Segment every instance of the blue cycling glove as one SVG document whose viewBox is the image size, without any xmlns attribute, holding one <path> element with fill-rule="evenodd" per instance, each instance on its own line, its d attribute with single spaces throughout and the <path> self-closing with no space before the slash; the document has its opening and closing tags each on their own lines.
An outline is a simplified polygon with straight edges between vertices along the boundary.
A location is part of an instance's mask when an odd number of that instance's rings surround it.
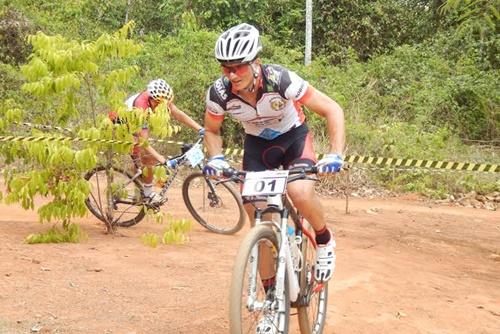
<svg viewBox="0 0 500 334">
<path fill-rule="evenodd" d="M 342 156 L 338 154 L 326 154 L 321 160 L 317 162 L 316 166 L 318 169 L 318 173 L 334 173 L 339 172 L 342 167 L 344 162 Z"/>
<path fill-rule="evenodd" d="M 171 169 L 175 168 L 177 166 L 178 162 L 178 160 L 176 159 L 169 159 L 171 160 L 167 160 L 164 165 Z"/>
<path fill-rule="evenodd" d="M 214 176 L 221 176 L 224 168 L 225 169 L 230 168 L 230 166 L 225 160 L 223 155 L 222 154 L 220 155 L 216 155 L 209 159 L 207 164 L 203 167 L 203 172 L 205 175 Z"/>
</svg>

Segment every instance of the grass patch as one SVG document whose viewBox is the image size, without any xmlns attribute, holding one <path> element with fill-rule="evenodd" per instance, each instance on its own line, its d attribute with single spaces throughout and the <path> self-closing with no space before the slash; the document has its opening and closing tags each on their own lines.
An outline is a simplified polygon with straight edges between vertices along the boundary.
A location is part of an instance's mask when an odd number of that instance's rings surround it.
<svg viewBox="0 0 500 334">
<path fill-rule="evenodd" d="M 72 223 L 63 228 L 62 230 L 55 226 L 51 227 L 50 229 L 45 232 L 31 234 L 26 237 L 25 242 L 29 244 L 50 243 L 78 243 L 83 240 L 87 239 L 87 234 L 81 229 L 79 225 Z"/>
<path fill-rule="evenodd" d="M 169 216 L 170 222 L 161 237 L 154 233 L 146 233 L 141 236 L 141 240 L 144 245 L 154 248 L 156 248 L 161 240 L 162 243 L 166 245 L 179 244 L 184 244 L 189 242 L 189 236 L 186 234 L 192 229 L 192 224 L 190 220 L 184 219 L 174 219 Z"/>
</svg>

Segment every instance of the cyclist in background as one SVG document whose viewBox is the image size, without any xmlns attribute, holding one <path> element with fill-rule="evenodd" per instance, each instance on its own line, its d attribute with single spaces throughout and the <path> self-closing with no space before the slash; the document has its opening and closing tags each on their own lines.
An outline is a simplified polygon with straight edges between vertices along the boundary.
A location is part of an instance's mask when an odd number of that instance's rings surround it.
<svg viewBox="0 0 500 334">
<path fill-rule="evenodd" d="M 339 171 L 343 164 L 343 153 L 345 142 L 344 114 L 342 108 L 334 101 L 293 72 L 279 65 L 262 64 L 258 56 L 262 48 L 259 32 L 254 26 L 244 23 L 231 28 L 220 35 L 215 46 L 215 57 L 221 63 L 222 76 L 213 83 L 207 91 L 204 124 L 206 130 L 205 141 L 210 159 L 203 171 L 207 174 L 220 176 L 222 169 L 230 167 L 222 153 L 222 138 L 219 132 L 226 113 L 242 123 L 246 134 L 244 144 L 243 171 L 262 171 L 282 167 L 286 169 L 297 167 L 317 166 L 320 173 L 334 173 Z M 314 183 L 305 179 L 288 184 L 287 192 L 296 208 L 310 223 L 315 231 L 317 246 L 315 273 L 315 279 L 320 282 L 328 281 L 333 275 L 335 264 L 335 242 L 333 234 L 326 226 L 325 214 L 321 203 L 314 190 Z M 313 137 L 306 124 L 302 105 L 325 118 L 329 137 L 329 152 L 317 163 L 313 145 Z M 261 277 L 266 291 L 274 285 L 275 273 L 271 271 L 267 273 L 260 268 Z M 246 211 L 253 219 L 253 208 L 248 199 L 244 199 Z"/>
<path fill-rule="evenodd" d="M 145 111 L 149 109 L 154 112 L 158 105 L 163 102 L 167 103 L 168 109 L 172 117 L 180 122 L 197 131 L 199 135 L 203 135 L 204 131 L 203 127 L 191 118 L 173 103 L 174 96 L 173 91 L 166 81 L 162 79 L 156 79 L 149 82 L 147 89 L 128 98 L 125 102 L 129 110 L 136 108 L 141 109 Z M 165 164 L 167 160 L 151 146 L 146 147 L 142 147 L 137 144 L 134 145 L 132 154 L 135 158 L 140 160 L 146 171 L 142 178 L 144 189 L 144 195 L 150 199 L 151 203 L 160 200 L 159 196 L 153 190 L 153 166 L 158 163 Z M 148 124 L 144 123 L 142 130 L 134 135 L 139 141 L 139 138 L 149 139 L 149 131 Z"/>
</svg>

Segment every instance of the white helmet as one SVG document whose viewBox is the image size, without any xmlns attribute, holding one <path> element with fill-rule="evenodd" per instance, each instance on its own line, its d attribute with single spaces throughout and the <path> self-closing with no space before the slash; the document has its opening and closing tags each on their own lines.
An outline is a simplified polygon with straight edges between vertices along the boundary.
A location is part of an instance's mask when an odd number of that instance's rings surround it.
<svg viewBox="0 0 500 334">
<path fill-rule="evenodd" d="M 156 79 L 148 83 L 147 90 L 149 96 L 156 100 L 165 99 L 169 102 L 173 97 L 173 91 L 166 81 L 162 79 Z"/>
<path fill-rule="evenodd" d="M 215 46 L 215 57 L 221 62 L 231 62 L 235 61 L 240 62 L 249 62 L 255 59 L 258 54 L 262 49 L 262 46 L 258 30 L 253 26 L 246 23 L 242 23 L 229 29 L 220 35 Z"/>
</svg>

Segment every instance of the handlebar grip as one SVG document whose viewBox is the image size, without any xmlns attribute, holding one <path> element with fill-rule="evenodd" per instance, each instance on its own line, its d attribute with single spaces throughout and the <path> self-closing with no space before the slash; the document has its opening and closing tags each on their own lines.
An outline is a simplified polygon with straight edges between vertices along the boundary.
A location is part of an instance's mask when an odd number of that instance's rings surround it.
<svg viewBox="0 0 500 334">
<path fill-rule="evenodd" d="M 231 167 L 227 168 L 224 168 L 222 172 L 222 174 L 224 177 L 231 178 L 237 176 L 239 172 L 235 169 Z"/>
</svg>

